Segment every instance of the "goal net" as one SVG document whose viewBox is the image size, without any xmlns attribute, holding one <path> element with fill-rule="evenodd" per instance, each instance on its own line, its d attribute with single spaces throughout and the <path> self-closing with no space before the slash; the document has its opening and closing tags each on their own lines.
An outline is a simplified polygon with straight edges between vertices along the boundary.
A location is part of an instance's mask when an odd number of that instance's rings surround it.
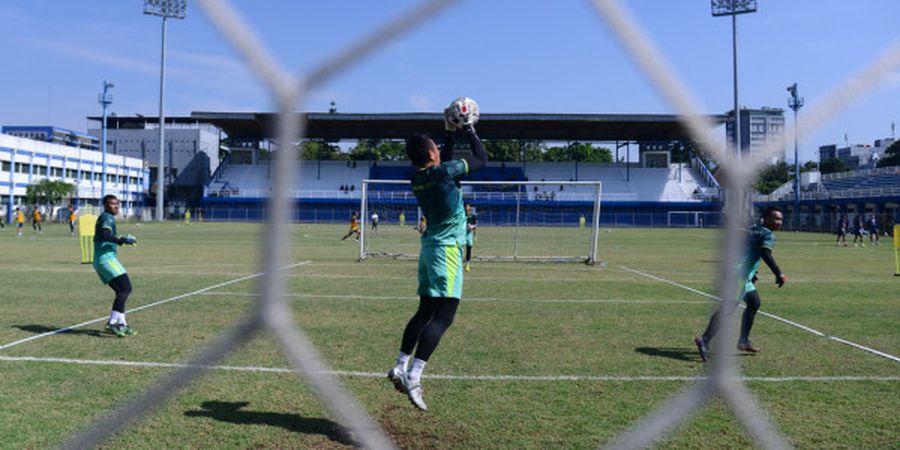
<svg viewBox="0 0 900 450">
<path fill-rule="evenodd" d="M 598 181 L 584 182 L 560 181 L 526 182 L 462 181 L 463 202 L 470 204 L 478 222 L 473 237 L 472 260 L 569 261 L 578 261 L 594 264 L 600 263 L 597 251 L 602 184 Z M 360 259 L 375 257 L 417 258 L 419 253 L 422 215 L 408 180 L 362 180 L 360 212 L 362 218 L 359 251 Z M 377 226 L 373 219 L 377 215 Z"/>
</svg>

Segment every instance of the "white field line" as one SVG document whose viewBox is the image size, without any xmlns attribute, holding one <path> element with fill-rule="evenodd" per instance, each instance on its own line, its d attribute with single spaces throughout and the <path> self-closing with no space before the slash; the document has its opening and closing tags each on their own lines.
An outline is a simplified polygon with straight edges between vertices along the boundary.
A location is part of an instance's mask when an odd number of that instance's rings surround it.
<svg viewBox="0 0 900 450">
<path fill-rule="evenodd" d="M 574 381 L 626 382 L 635 381 L 691 381 L 707 379 L 703 376 L 638 376 L 554 375 L 475 375 L 429 374 L 422 377 L 437 380 L 486 381 L 530 381 L 541 382 Z M 0 356 L 0 361 L 13 362 L 28 362 L 110 366 L 157 368 L 173 368 L 196 367 L 189 364 L 139 361 L 103 360 L 24 356 Z M 900 381 L 900 376 L 867 376 L 840 375 L 838 376 L 744 376 L 733 378 L 733 380 L 766 382 L 829 382 L 852 381 Z M 222 365 L 200 366 L 209 370 L 265 373 L 293 373 L 292 368 Z M 335 370 L 328 373 L 338 376 L 374 378 L 382 378 L 386 375 L 381 372 Z"/>
<path fill-rule="evenodd" d="M 776 315 L 759 310 L 758 313 L 762 315 L 782 322 L 819 336 L 850 346 L 900 363 L 900 357 L 867 347 L 841 338 L 836 336 L 832 336 L 811 328 Z M 719 297 L 681 284 L 673 281 L 662 278 L 634 269 L 623 266 L 618 266 L 623 270 L 646 277 L 690 291 L 706 297 L 721 301 Z M 744 307 L 743 302 L 739 306 Z"/>
<path fill-rule="evenodd" d="M 327 279 L 362 280 L 385 280 L 408 281 L 411 279 L 415 279 L 415 275 L 409 276 L 398 276 L 364 275 L 359 274 L 351 275 L 347 275 L 323 273 L 316 273 L 306 274 L 301 273 L 289 275 L 292 278 Z M 587 277 L 583 278 L 560 278 L 544 279 L 532 277 L 527 278 L 500 276 L 474 276 L 468 275 L 464 278 L 469 281 L 477 280 L 480 281 L 501 281 L 530 282 L 544 283 L 551 282 L 608 282 L 612 280 L 598 280 L 594 278 Z"/>
<path fill-rule="evenodd" d="M 129 309 L 127 313 L 132 313 L 199 294 L 215 289 L 241 282 L 261 276 L 262 272 L 248 275 L 199 289 L 188 293 L 182 294 L 138 307 Z M 109 317 L 107 316 L 98 318 L 61 328 L 22 339 L 0 346 L 0 350 L 6 349 L 27 342 L 56 334 L 61 333 L 105 320 Z M 281 269 L 283 270 L 305 265 L 311 263 L 311 261 L 304 261 L 286 266 Z"/>
<path fill-rule="evenodd" d="M 460 301 L 467 302 L 500 302 L 523 303 L 581 303 L 590 304 L 594 303 L 605 304 L 708 304 L 709 301 L 684 300 L 624 299 L 540 299 L 536 300 L 526 299 L 480 298 L 473 298 L 465 297 Z M 417 296 L 375 296 L 351 294 L 346 295 L 338 294 L 286 294 L 282 297 L 289 298 L 315 299 L 354 300 L 387 300 L 410 301 L 419 301 Z M 212 296 L 229 296 L 254 297 L 260 295 L 256 293 L 220 291 L 216 292 L 205 292 L 199 295 Z"/>
</svg>

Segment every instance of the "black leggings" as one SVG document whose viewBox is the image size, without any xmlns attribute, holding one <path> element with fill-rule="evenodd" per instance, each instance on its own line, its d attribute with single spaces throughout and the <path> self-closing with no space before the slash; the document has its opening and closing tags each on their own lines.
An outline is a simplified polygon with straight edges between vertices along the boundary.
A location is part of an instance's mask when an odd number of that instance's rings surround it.
<svg viewBox="0 0 900 450">
<path fill-rule="evenodd" d="M 443 297 L 428 297 L 422 296 L 420 299 L 419 308 L 409 321 L 404 331 L 401 347 L 401 352 L 410 355 L 415 347 L 416 350 L 415 358 L 427 361 L 436 348 L 443 334 L 452 325 L 459 303 L 459 299 Z"/>
<path fill-rule="evenodd" d="M 742 341 L 749 339 L 749 335 L 757 312 L 761 304 L 757 290 L 746 292 L 743 299 L 746 304 L 746 308 L 742 317 L 740 337 Z M 703 335 L 706 340 L 710 341 L 717 331 L 718 322 L 718 317 L 724 310 L 727 315 L 737 306 L 737 302 L 723 301 L 719 308 L 711 317 L 707 328 Z"/>
<path fill-rule="evenodd" d="M 127 273 L 119 276 L 110 281 L 108 284 L 116 293 L 112 309 L 120 313 L 125 313 L 125 303 L 132 290 L 132 286 Z"/>
<path fill-rule="evenodd" d="M 465 261 L 468 263 L 471 259 L 472 246 L 468 245 L 466 245 L 466 248 Z"/>
</svg>

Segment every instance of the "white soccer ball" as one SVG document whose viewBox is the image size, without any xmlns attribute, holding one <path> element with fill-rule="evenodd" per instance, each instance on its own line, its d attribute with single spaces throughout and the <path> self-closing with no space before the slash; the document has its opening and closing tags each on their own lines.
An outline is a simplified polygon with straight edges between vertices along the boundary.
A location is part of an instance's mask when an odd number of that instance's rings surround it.
<svg viewBox="0 0 900 450">
<path fill-rule="evenodd" d="M 480 109 L 478 105 L 473 99 L 466 97 L 461 97 L 454 100 L 449 106 L 447 110 L 446 119 L 450 124 L 460 129 L 465 125 L 473 125 L 478 122 L 480 115 Z"/>
</svg>

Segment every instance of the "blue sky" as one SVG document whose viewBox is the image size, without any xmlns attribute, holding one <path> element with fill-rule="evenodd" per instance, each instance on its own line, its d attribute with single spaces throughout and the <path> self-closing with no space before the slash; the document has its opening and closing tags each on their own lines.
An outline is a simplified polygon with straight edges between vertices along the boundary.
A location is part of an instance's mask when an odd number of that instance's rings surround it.
<svg viewBox="0 0 900 450">
<path fill-rule="evenodd" d="M 476 99 L 484 112 L 634 113 L 666 113 L 671 112 L 605 28 L 587 1 L 576 0 L 465 0 L 363 60 L 316 90 L 299 110 L 325 111 L 333 99 L 341 112 L 439 111 L 451 99 L 464 94 Z M 160 19 L 142 14 L 142 0 L 79 0 L 75 1 L 3 0 L 0 4 L 0 49 L 5 67 L 0 72 L 0 125 L 50 124 L 83 131 L 87 126 L 86 116 L 101 113 L 96 99 L 105 78 L 115 83 L 112 111 L 120 115 L 158 115 Z M 810 106 L 900 37 L 900 0 L 758 0 L 758 12 L 738 17 L 741 105 L 786 107 L 786 86 L 796 81 Z M 343 0 L 321 1 L 231 0 L 283 66 L 297 72 L 308 70 L 418 2 L 410 0 Z M 166 115 L 188 115 L 192 111 L 272 111 L 271 100 L 191 0 L 186 20 L 169 22 Z M 730 18 L 711 18 L 709 0 L 631 0 L 622 2 L 641 23 L 709 113 L 722 113 L 732 106 Z M 892 120 L 900 125 L 900 68 L 887 81 L 801 143 L 801 160 L 813 159 L 818 145 L 843 142 L 846 132 L 851 143 L 870 143 L 875 139 L 890 136 Z"/>
</svg>

